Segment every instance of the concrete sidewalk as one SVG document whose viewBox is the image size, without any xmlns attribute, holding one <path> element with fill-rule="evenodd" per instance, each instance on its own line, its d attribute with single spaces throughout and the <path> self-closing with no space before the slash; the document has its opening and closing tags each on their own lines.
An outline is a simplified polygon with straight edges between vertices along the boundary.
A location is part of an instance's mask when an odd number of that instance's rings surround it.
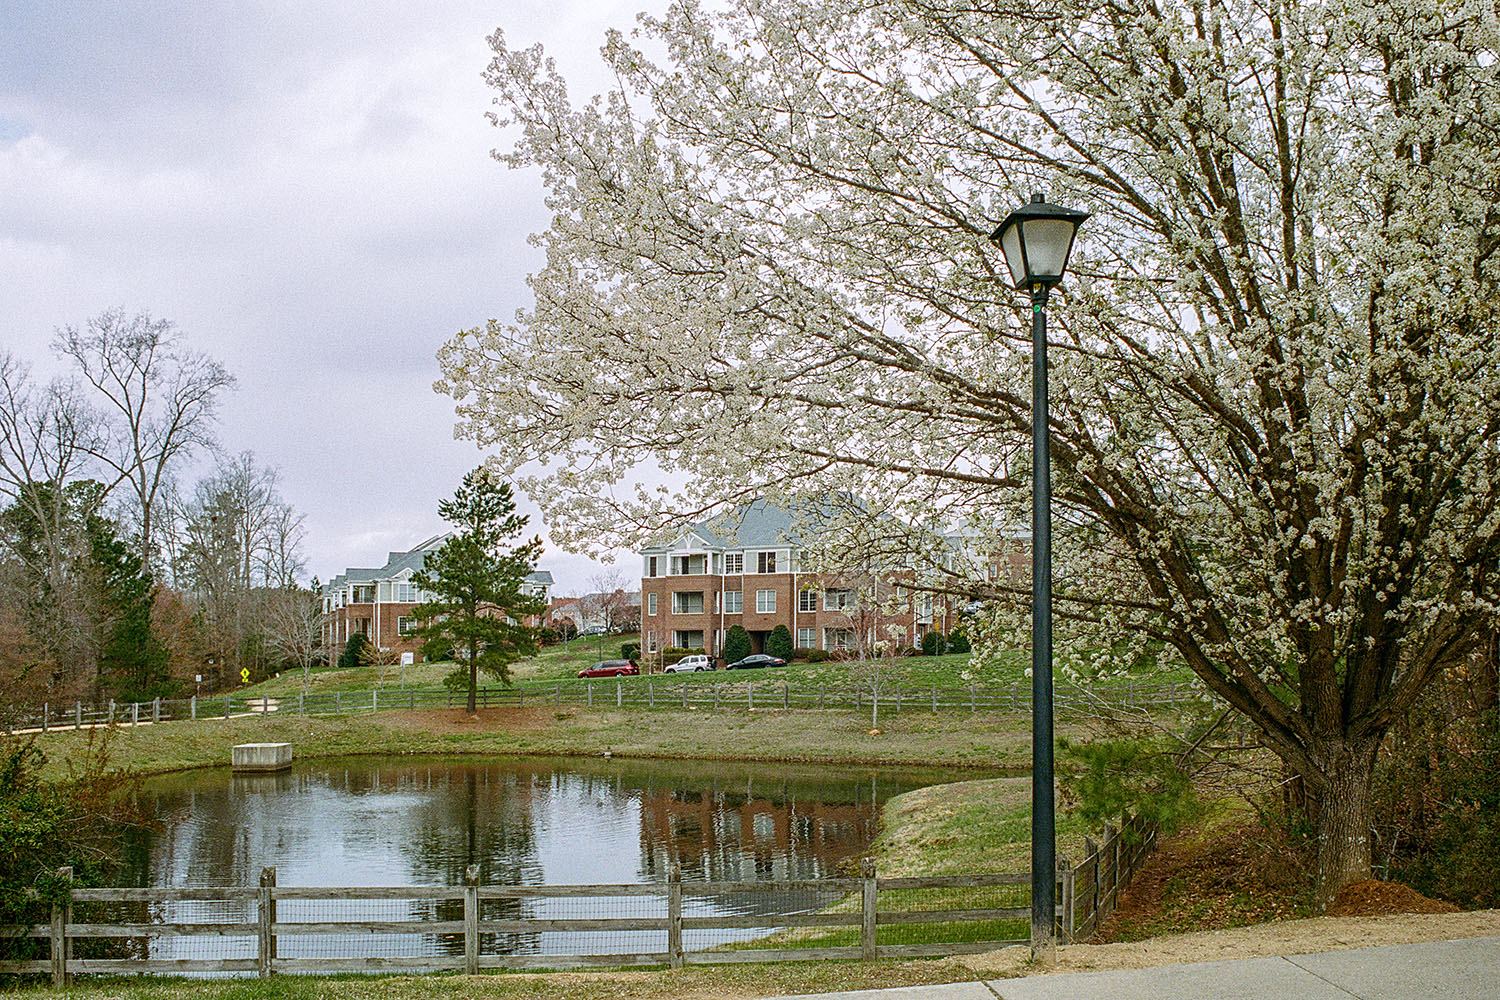
<svg viewBox="0 0 1500 1000">
<path fill-rule="evenodd" d="M 1329 952 L 1166 966 L 1147 969 L 1034 976 L 1023 978 L 806 996 L 799 1000 L 1159 1000 L 1440 1000 L 1500 1000 L 1500 936 L 1374 947 Z"/>
</svg>

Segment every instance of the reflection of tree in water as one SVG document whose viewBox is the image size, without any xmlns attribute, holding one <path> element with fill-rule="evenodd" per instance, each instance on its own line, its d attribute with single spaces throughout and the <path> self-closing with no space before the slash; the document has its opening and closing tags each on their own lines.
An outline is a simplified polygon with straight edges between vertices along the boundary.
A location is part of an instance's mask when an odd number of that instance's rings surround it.
<svg viewBox="0 0 1500 1000">
<path fill-rule="evenodd" d="M 459 765 L 432 769 L 416 778 L 440 785 L 446 793 L 424 796 L 413 822 L 410 856 L 416 880 L 423 884 L 462 885 L 468 867 L 477 866 L 480 885 L 516 885 L 541 884 L 545 877 L 537 856 L 534 790 L 536 778 L 531 772 L 476 765 Z M 535 950 L 536 934 L 506 933 L 481 935 L 481 954 L 507 954 Z M 515 899 L 481 900 L 480 920 L 518 919 L 526 915 L 526 901 Z M 462 900 L 446 900 L 433 903 L 433 917 L 443 921 L 464 919 Z M 464 947 L 463 934 L 438 935 L 444 953 L 461 954 Z"/>
</svg>

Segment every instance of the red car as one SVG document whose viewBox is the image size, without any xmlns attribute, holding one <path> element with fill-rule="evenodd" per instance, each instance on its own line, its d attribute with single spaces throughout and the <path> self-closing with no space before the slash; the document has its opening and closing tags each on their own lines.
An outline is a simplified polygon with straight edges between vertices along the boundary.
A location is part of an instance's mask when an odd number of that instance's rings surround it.
<svg viewBox="0 0 1500 1000">
<path fill-rule="evenodd" d="M 579 671 L 578 678 L 612 677 L 638 675 L 639 670 L 636 664 L 628 660 L 605 660 Z"/>
</svg>

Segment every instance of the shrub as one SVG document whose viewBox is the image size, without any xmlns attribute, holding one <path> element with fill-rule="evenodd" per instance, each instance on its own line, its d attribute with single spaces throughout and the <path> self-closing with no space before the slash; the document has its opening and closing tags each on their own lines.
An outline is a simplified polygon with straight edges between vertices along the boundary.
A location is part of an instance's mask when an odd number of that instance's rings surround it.
<svg viewBox="0 0 1500 1000">
<path fill-rule="evenodd" d="M 786 625 L 777 625 L 766 638 L 764 649 L 767 654 L 783 659 L 789 660 L 793 658 L 794 647 L 792 637 Z"/>
<path fill-rule="evenodd" d="M 929 656 L 942 654 L 947 651 L 947 644 L 943 635 L 940 631 L 928 631 L 923 637 L 921 645 L 922 653 Z"/>
<path fill-rule="evenodd" d="M 832 657 L 831 653 L 826 650 L 813 648 L 806 650 L 806 660 L 811 663 L 820 663 L 829 661 Z"/>
<path fill-rule="evenodd" d="M 793 659 L 811 662 L 820 662 L 814 657 L 820 650 L 810 647 L 797 647 L 793 649 Z"/>
<path fill-rule="evenodd" d="M 1130 737 L 1079 743 L 1060 738 L 1058 777 L 1072 810 L 1079 814 L 1093 827 L 1117 820 L 1128 812 L 1159 826 L 1163 835 L 1169 835 L 1199 814 L 1201 806 L 1195 795 L 1191 779 L 1178 756 L 1177 746 L 1164 740 Z"/>
<path fill-rule="evenodd" d="M 971 644 L 965 632 L 961 629 L 956 629 L 948 635 L 948 647 L 950 652 L 958 654 L 967 654 L 971 652 Z"/>
<path fill-rule="evenodd" d="M 369 656 L 372 645 L 367 637 L 362 633 L 355 633 L 347 641 L 338 661 L 338 666 L 343 669 L 356 669 Z"/>
<path fill-rule="evenodd" d="M 622 643 L 621 650 L 621 658 L 633 661 L 638 661 L 640 657 L 642 648 L 640 642 Z"/>
<path fill-rule="evenodd" d="M 752 642 L 748 631 L 740 625 L 735 625 L 730 627 L 726 634 L 724 647 L 722 655 L 727 663 L 739 660 L 749 655 L 753 651 Z"/>
</svg>

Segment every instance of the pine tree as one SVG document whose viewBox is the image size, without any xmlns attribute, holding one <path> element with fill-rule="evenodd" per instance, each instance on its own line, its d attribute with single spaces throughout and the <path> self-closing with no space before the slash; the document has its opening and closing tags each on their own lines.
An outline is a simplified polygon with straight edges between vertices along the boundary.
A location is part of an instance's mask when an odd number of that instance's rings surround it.
<svg viewBox="0 0 1500 1000">
<path fill-rule="evenodd" d="M 411 612 L 422 622 L 415 634 L 424 641 L 424 651 L 451 647 L 454 656 L 464 662 L 444 681 L 452 688 L 467 687 L 467 712 L 476 712 L 478 674 L 481 669 L 508 685 L 510 664 L 539 650 L 538 630 L 525 624 L 526 617 L 543 613 L 544 605 L 524 587 L 542 551 L 540 538 L 514 545 L 530 518 L 517 513 L 510 484 L 495 479 L 482 467 L 468 473 L 452 499 L 439 502 L 439 514 L 458 529 L 456 534 L 427 557 L 422 568 L 412 575 L 412 582 L 432 597 Z"/>
</svg>

